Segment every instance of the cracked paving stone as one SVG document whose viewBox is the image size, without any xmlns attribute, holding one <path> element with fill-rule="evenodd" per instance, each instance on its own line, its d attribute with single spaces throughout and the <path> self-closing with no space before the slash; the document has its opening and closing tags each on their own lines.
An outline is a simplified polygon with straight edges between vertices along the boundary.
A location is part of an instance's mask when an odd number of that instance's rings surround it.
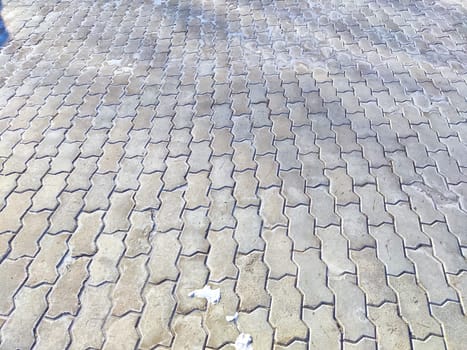
<svg viewBox="0 0 467 350">
<path fill-rule="evenodd" d="M 432 314 L 441 322 L 445 339 L 448 349 L 457 350 L 461 350 L 467 341 L 467 333 L 464 331 L 467 326 L 467 321 L 465 315 L 463 315 L 459 304 L 451 301 L 449 301 L 442 306 L 432 305 Z"/>
<path fill-rule="evenodd" d="M 117 192 L 113 192 L 110 196 L 110 206 L 103 219 L 104 223 L 104 232 L 111 233 L 122 230 L 125 231 L 129 229 L 130 225 L 129 219 L 129 215 L 134 206 L 134 199 L 133 201 L 134 191 L 126 191 L 121 193 Z"/>
<path fill-rule="evenodd" d="M 56 236 L 45 234 L 39 242 L 40 250 L 28 268 L 28 278 L 26 285 L 30 287 L 35 287 L 43 283 L 54 284 L 59 276 L 57 268 L 61 260 L 66 253 L 66 242 L 69 238 L 69 234 L 56 235 Z"/>
<path fill-rule="evenodd" d="M 0 290 L 0 314 L 7 315 L 14 309 L 14 297 L 16 293 L 20 288 L 28 277 L 27 272 L 27 268 L 30 263 L 30 259 L 24 258 L 16 260 L 4 260 L 0 265 L 0 277 L 2 281 L 2 287 Z"/>
<path fill-rule="evenodd" d="M 321 241 L 321 257 L 328 269 L 328 273 L 331 275 L 341 275 L 347 273 L 355 273 L 355 266 L 348 256 L 348 242 L 342 235 L 338 226 L 329 226 L 325 228 L 320 227 L 316 229 L 316 234 Z"/>
<path fill-rule="evenodd" d="M 310 200 L 308 196 L 305 193 L 305 179 L 300 176 L 300 171 L 295 169 L 288 171 L 279 171 L 279 176 L 282 180 L 281 193 L 285 200 L 286 206 L 293 207 L 300 205 L 308 205 Z"/>
<path fill-rule="evenodd" d="M 257 306 L 268 307 L 270 304 L 270 297 L 265 288 L 268 273 L 268 269 L 266 265 L 263 261 L 263 253 L 259 252 L 252 252 L 247 255 L 237 255 L 236 262 L 239 272 L 238 280 L 236 286 L 236 292 L 240 299 L 240 311 L 249 312 L 253 311 Z"/>
<path fill-rule="evenodd" d="M 285 207 L 285 214 L 288 219 L 288 236 L 293 240 L 293 250 L 304 251 L 309 248 L 320 248 L 320 242 L 318 238 L 314 233 L 314 217 L 309 212 L 309 207 L 302 205 L 293 208 L 289 207 Z"/>
<path fill-rule="evenodd" d="M 46 350 L 56 347 L 57 348 L 66 348 L 70 341 L 70 336 L 68 330 L 72 322 L 72 316 L 63 316 L 55 320 L 48 319 L 46 318 L 42 319 L 40 323 L 37 328 L 37 335 L 36 342 L 34 346 L 35 349 Z"/>
<path fill-rule="evenodd" d="M 64 263 L 59 267 L 60 276 L 54 286 L 47 298 L 49 306 L 46 315 L 52 318 L 56 318 L 66 313 L 72 315 L 76 315 L 80 306 L 79 293 L 81 290 L 88 275 L 87 267 L 89 266 L 90 259 L 85 257 L 81 258 L 73 259 L 69 262 L 65 259 Z"/>
<path fill-rule="evenodd" d="M 237 244 L 233 237 L 233 229 L 226 229 L 218 232 L 210 231 L 208 234 L 207 238 L 210 244 L 210 249 L 207 258 L 206 264 L 210 271 L 209 280 L 212 281 L 218 282 L 226 278 L 236 278 L 237 274 L 237 268 L 234 264 L 234 259 L 236 252 Z"/>
<path fill-rule="evenodd" d="M 291 252 L 292 250 L 292 243 L 290 239 L 287 235 L 287 229 L 280 227 L 270 230 L 264 230 L 262 235 L 266 243 L 264 259 L 269 269 L 269 278 L 279 279 L 287 275 L 296 275 L 297 271 L 297 267 L 292 260 Z"/>
<path fill-rule="evenodd" d="M 286 344 L 290 342 L 290 339 L 305 340 L 307 336 L 308 329 L 300 318 L 302 303 L 302 296 L 295 287 L 295 277 L 290 276 L 286 276 L 279 280 L 270 279 L 267 284 L 267 288 L 272 298 L 269 320 L 271 324 L 276 330 L 274 337 L 276 343 L 281 344 Z"/>
<path fill-rule="evenodd" d="M 409 326 L 411 334 L 418 339 L 425 339 L 431 334 L 441 335 L 441 327 L 431 314 L 427 297 L 424 291 L 417 283 L 415 276 L 411 274 L 403 274 L 398 277 L 389 276 L 388 279 L 389 285 L 394 289 L 398 296 L 398 302 L 401 316 Z"/>
<path fill-rule="evenodd" d="M 322 349 L 336 349 L 340 348 L 340 337 L 341 339 L 340 329 L 334 317 L 334 307 L 330 305 L 322 305 L 313 310 L 309 309 L 303 309 L 303 320 L 310 330 L 309 343 L 308 342 L 309 349 L 317 350 Z"/>
<path fill-rule="evenodd" d="M 182 215 L 183 224 L 183 228 L 179 237 L 181 245 L 181 252 L 183 255 L 190 256 L 199 253 L 207 253 L 209 249 L 209 243 L 206 238 L 208 229 L 209 221 L 207 217 L 208 208 L 199 208 L 194 210 L 185 210 Z"/>
<path fill-rule="evenodd" d="M 143 287 L 146 281 L 147 275 L 146 264 L 147 258 L 144 256 L 140 256 L 133 258 L 123 257 L 118 266 L 120 274 L 112 294 L 112 315 L 118 316 L 122 316 L 130 312 L 141 312 L 143 305 L 143 300 L 140 294 Z"/>
<path fill-rule="evenodd" d="M 371 235 L 375 238 L 376 242 L 377 253 L 378 259 L 382 261 L 385 266 L 386 271 L 390 275 L 397 276 L 405 272 L 413 273 L 414 269 L 412 263 L 407 259 L 404 248 L 402 239 L 396 234 L 392 225 L 385 224 L 378 227 L 369 226 L 370 235 Z"/>
<path fill-rule="evenodd" d="M 22 225 L 21 227 L 14 237 L 11 243 L 11 247 L 12 249 L 9 255 L 9 258 L 16 259 L 24 256 L 35 257 L 39 249 L 39 245 L 38 243 L 40 239 L 46 232 L 49 225 L 48 219 L 51 213 L 47 211 L 37 213 L 29 212 L 22 218 Z"/>
<path fill-rule="evenodd" d="M 235 281 L 231 280 L 224 280 L 222 283 L 214 285 L 215 289 L 219 288 L 221 294 L 222 302 L 215 304 L 209 304 L 204 319 L 204 326 L 208 334 L 208 337 L 206 345 L 209 347 L 219 349 L 224 343 L 234 343 L 239 333 L 239 332 L 235 323 L 226 321 L 226 315 L 232 315 L 236 312 L 238 304 L 238 297 L 234 291 Z"/>
<path fill-rule="evenodd" d="M 341 325 L 343 329 L 343 335 L 344 339 L 354 342 L 364 336 L 371 337 L 375 337 L 375 328 L 370 322 L 367 317 L 365 303 L 364 294 L 359 288 L 356 283 L 356 277 L 352 275 L 347 274 L 330 278 L 329 283 L 330 289 L 335 293 L 335 315 L 337 320 Z"/>
<path fill-rule="evenodd" d="M 106 282 L 116 282 L 119 277 L 118 263 L 124 251 L 123 237 L 123 233 L 116 233 L 112 234 L 100 234 L 96 241 L 97 250 L 95 255 L 94 255 L 89 267 L 89 279 L 87 283 L 92 286 L 99 286 Z"/>
<path fill-rule="evenodd" d="M 408 327 L 398 314 L 398 310 L 396 304 L 386 303 L 378 307 L 369 306 L 368 310 L 370 319 L 376 326 L 376 335 L 378 342 L 378 346 L 382 349 L 393 349 L 394 347 L 398 349 L 411 349 Z"/>
<path fill-rule="evenodd" d="M 102 349 L 115 350 L 127 350 L 134 349 L 137 343 L 140 336 L 136 330 L 136 325 L 138 321 L 138 315 L 132 314 L 131 313 L 120 317 L 110 317 L 106 323 L 105 328 L 105 342 Z"/>
<path fill-rule="evenodd" d="M 457 301 L 458 299 L 457 295 L 452 287 L 447 284 L 442 266 L 434 257 L 431 247 L 420 247 L 415 250 L 407 250 L 407 257 L 414 262 L 417 278 L 420 284 L 424 289 L 428 295 L 428 299 L 431 303 L 442 304 L 449 300 Z"/>
<path fill-rule="evenodd" d="M 141 340 L 139 346 L 142 349 L 152 349 L 155 345 L 170 346 L 173 336 L 170 327 L 170 323 L 175 305 L 175 301 L 173 297 L 173 293 L 175 282 L 166 281 L 158 285 L 150 284 L 146 284 L 143 291 L 143 298 L 145 302 L 144 306 L 138 326 L 138 329 L 141 335 Z"/>
<path fill-rule="evenodd" d="M 153 237 L 151 242 L 152 250 L 148 265 L 149 273 L 149 281 L 156 284 L 168 280 L 176 281 L 179 274 L 176 264 L 180 250 L 180 244 L 177 237 L 180 232 L 173 230 L 165 233 L 156 233 Z"/>
<path fill-rule="evenodd" d="M 259 349 L 270 349 L 273 343 L 273 329 L 268 321 L 268 313 L 267 309 L 261 308 L 257 308 L 250 312 L 239 312 L 238 325 L 239 329 L 242 333 L 249 334 L 252 336 L 254 346 Z"/>
<path fill-rule="evenodd" d="M 327 304 L 332 304 L 334 300 L 333 295 L 327 286 L 326 266 L 321 259 L 319 251 L 314 249 L 310 249 L 304 252 L 293 252 L 293 259 L 298 267 L 298 288 L 302 293 L 304 297 L 303 306 L 308 307 L 315 308 L 324 303 Z"/>
<path fill-rule="evenodd" d="M 1 328 L 1 336 L 2 340 L 1 347 L 5 349 L 15 349 L 20 348 L 27 349 L 31 348 L 35 341 L 34 329 L 39 322 L 47 307 L 47 303 L 45 299 L 46 295 L 51 287 L 43 285 L 35 288 L 30 288 L 26 287 L 21 289 L 18 293 L 15 299 L 15 308 Z"/>
<path fill-rule="evenodd" d="M 111 307 L 110 294 L 111 288 L 114 287 L 110 284 L 102 284 L 104 285 L 94 287 L 89 285 L 85 286 L 84 290 L 80 297 L 81 303 L 81 308 L 70 329 L 71 337 L 76 340 L 71 344 L 70 349 L 81 349 L 90 347 L 97 348 L 101 348 L 104 342 L 104 337 L 103 326 Z"/>
<path fill-rule="evenodd" d="M 350 257 L 355 263 L 357 267 L 358 284 L 365 293 L 367 304 L 374 306 L 379 306 L 385 302 L 389 302 L 396 303 L 396 297 L 394 293 L 387 284 L 386 279 L 387 278 L 384 266 L 377 258 L 375 249 L 371 248 L 366 248 L 359 251 L 350 251 Z"/>
<path fill-rule="evenodd" d="M 163 181 L 161 180 L 162 174 L 157 172 L 146 174 L 144 173 L 139 176 L 139 181 L 140 185 L 135 195 L 135 209 L 138 210 L 157 209 L 160 207 L 160 203 L 159 196 L 163 186 Z"/>
<path fill-rule="evenodd" d="M 204 310 L 206 307 L 206 300 L 201 298 L 192 298 L 188 296 L 193 290 L 200 289 L 204 287 L 208 278 L 208 274 L 209 272 L 205 264 L 206 260 L 205 255 L 197 254 L 190 257 L 181 256 L 178 260 L 177 267 L 180 272 L 180 274 L 175 292 L 175 296 L 177 303 L 177 312 L 184 315 L 189 313 L 194 310 Z"/>
<path fill-rule="evenodd" d="M 234 207 L 235 201 L 232 195 L 232 189 L 228 187 L 221 189 L 216 190 L 212 188 L 209 193 L 209 197 L 211 200 L 211 205 L 209 209 L 208 216 L 211 221 L 211 229 L 217 231 L 228 228 L 235 228 L 235 219 L 232 214 Z"/>
<path fill-rule="evenodd" d="M 202 325 L 203 317 L 199 311 L 196 311 L 184 316 L 178 315 L 172 320 L 172 328 L 175 336 L 172 344 L 172 348 L 180 349 L 189 348 L 193 350 L 203 350 L 206 341 L 207 335 L 204 330 Z"/>
<path fill-rule="evenodd" d="M 257 192 L 261 200 L 260 211 L 261 218 L 263 219 L 263 223 L 264 227 L 269 228 L 273 228 L 278 225 L 287 226 L 287 217 L 283 214 L 284 210 L 284 200 L 280 193 L 280 189 L 276 187 L 272 187 L 265 189 L 261 189 Z"/>
<path fill-rule="evenodd" d="M 101 232 L 103 226 L 103 222 L 102 218 L 105 212 L 101 211 L 96 211 L 91 213 L 82 213 L 78 216 L 77 223 L 78 221 L 77 228 L 68 242 L 68 245 L 74 258 L 82 255 L 93 255 L 97 251 L 96 238 Z"/>
</svg>

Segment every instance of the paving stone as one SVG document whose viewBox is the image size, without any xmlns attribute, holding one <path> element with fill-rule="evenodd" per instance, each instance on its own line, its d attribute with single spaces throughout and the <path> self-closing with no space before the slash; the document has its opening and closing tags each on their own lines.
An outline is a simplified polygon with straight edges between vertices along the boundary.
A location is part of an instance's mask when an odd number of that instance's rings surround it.
<svg viewBox="0 0 467 350">
<path fill-rule="evenodd" d="M 112 286 L 111 284 L 104 284 L 100 286 L 85 286 L 82 294 L 80 297 L 81 307 L 79 312 L 71 327 L 70 332 L 72 339 L 77 339 L 71 343 L 70 348 L 75 349 L 90 347 L 98 348 L 102 347 L 104 340 L 103 326 L 106 318 L 111 308 L 110 293 Z"/>
<path fill-rule="evenodd" d="M 39 191 L 35 193 L 32 199 L 32 205 L 31 210 L 38 211 L 46 209 L 53 210 L 58 206 L 58 197 L 61 192 L 64 188 L 66 184 L 65 183 L 66 174 L 61 173 L 56 175 L 51 174 L 47 174 L 42 180 L 43 185 Z M 12 195 L 8 198 L 12 200 Z"/>
<path fill-rule="evenodd" d="M 151 242 L 152 248 L 151 255 L 147 265 L 150 272 L 149 281 L 156 284 L 167 280 L 176 280 L 179 274 L 176 264 L 180 249 L 178 239 L 178 231 L 173 230 L 166 233 L 157 233 L 153 238 Z"/>
<path fill-rule="evenodd" d="M 123 233 L 115 233 L 113 234 L 102 234 L 98 236 L 96 242 L 97 250 L 89 266 L 89 278 L 87 282 L 90 286 L 98 286 L 106 282 L 116 282 L 119 277 L 119 273 L 117 265 L 123 254 L 124 249 L 123 238 Z"/>
<path fill-rule="evenodd" d="M 97 161 L 96 157 L 91 157 L 89 158 L 79 158 L 75 161 L 73 170 L 70 175 L 66 179 L 67 185 L 65 189 L 69 191 L 73 191 L 81 189 L 84 190 L 89 190 L 94 183 L 95 179 L 100 176 L 94 176 L 97 169 L 96 162 Z M 113 184 L 113 178 L 112 181 Z"/>
<path fill-rule="evenodd" d="M 292 243 L 286 234 L 286 229 L 282 228 L 276 228 L 272 230 L 265 230 L 262 235 L 266 242 L 266 246 L 264 259 L 269 268 L 269 278 L 279 279 L 286 275 L 296 275 L 297 269 L 291 258 L 290 252 L 292 249 Z"/>
<path fill-rule="evenodd" d="M 268 317 L 268 313 L 266 309 L 262 308 L 257 308 L 249 313 L 243 312 L 239 313 L 238 325 L 239 329 L 242 333 L 249 334 L 252 336 L 254 346 L 258 348 L 263 348 L 268 349 L 272 347 L 273 341 L 273 330 L 267 319 Z"/>
<path fill-rule="evenodd" d="M 443 270 L 441 265 L 438 261 L 434 259 L 432 249 L 428 247 L 420 247 L 415 250 L 407 250 L 407 257 L 414 262 L 415 267 L 418 280 L 420 284 L 425 290 L 428 295 L 428 300 L 432 303 L 441 304 L 449 300 L 458 300 L 456 293 L 447 283 L 445 279 Z"/>
<path fill-rule="evenodd" d="M 408 324 L 410 331 L 414 338 L 421 339 L 425 339 L 431 334 L 441 335 L 441 328 L 437 321 L 431 316 L 427 296 L 417 283 L 414 275 L 408 274 L 403 274 L 398 277 L 389 276 L 388 279 L 389 285 L 394 289 L 398 296 L 399 306 L 401 316 Z"/>
<path fill-rule="evenodd" d="M 118 317 L 112 317 L 106 322 L 105 329 L 105 342 L 102 349 L 117 349 L 121 350 L 134 348 L 139 339 L 139 335 L 136 330 L 136 325 L 138 320 L 138 316 L 134 314 L 127 314 L 120 318 Z"/>
<path fill-rule="evenodd" d="M 311 203 L 310 210 L 311 214 L 315 217 L 316 222 L 316 226 L 321 227 L 326 227 L 330 225 L 339 225 L 340 221 L 334 210 L 335 204 L 333 197 L 328 193 L 325 187 L 320 186 L 316 188 L 307 188 L 306 191 L 307 195 L 311 198 Z"/>
<path fill-rule="evenodd" d="M 234 153 L 232 159 L 235 166 L 235 170 L 241 172 L 247 170 L 256 170 L 256 164 L 254 161 L 255 156 L 254 153 L 255 151 L 251 142 L 249 141 L 244 141 L 240 142 L 233 142 Z"/>
<path fill-rule="evenodd" d="M 55 285 L 47 298 L 49 305 L 47 312 L 47 316 L 54 318 L 58 317 L 65 313 L 73 315 L 76 315 L 80 306 L 79 295 L 84 283 L 88 276 L 87 268 L 89 264 L 90 260 L 86 258 L 71 259 L 71 261 L 67 261 L 65 257 L 65 261 L 59 266 L 59 277 Z"/>
<path fill-rule="evenodd" d="M 377 346 L 376 340 L 368 338 L 362 338 L 361 340 L 356 343 L 353 343 L 346 341 L 343 342 L 343 348 L 346 350 L 360 349 L 365 350 L 375 350 Z"/>
<path fill-rule="evenodd" d="M 398 311 L 396 305 L 390 303 L 386 303 L 378 307 L 369 306 L 368 311 L 370 320 L 376 325 L 376 334 L 379 346 L 383 349 L 391 349 L 395 346 L 399 349 L 411 349 L 411 346 L 409 338 L 409 331 L 407 326 L 398 314 Z"/>
<path fill-rule="evenodd" d="M 293 252 L 293 259 L 298 266 L 298 282 L 297 286 L 304 296 L 303 306 L 308 307 L 315 308 L 324 303 L 333 304 L 333 295 L 327 286 L 326 269 L 326 265 L 321 260 L 320 254 L 318 250 L 310 249 L 304 252 Z M 307 322 L 306 316 L 304 318 L 305 322 Z"/>
<path fill-rule="evenodd" d="M 319 238 L 314 235 L 314 217 L 309 212 L 309 207 L 302 205 L 293 208 L 289 207 L 285 207 L 285 214 L 288 219 L 288 236 L 293 240 L 293 250 L 304 251 L 309 248 L 319 248 L 320 244 Z"/>
<path fill-rule="evenodd" d="M 193 143 L 190 144 L 190 148 L 192 152 L 189 157 L 188 160 L 189 167 L 189 171 L 195 173 L 202 171 L 209 171 L 212 166 L 209 161 L 211 156 L 212 152 L 211 148 L 209 146 L 209 142 L 205 141 L 207 142 Z"/>
<path fill-rule="evenodd" d="M 263 223 L 264 227 L 268 228 L 272 228 L 278 225 L 287 225 L 287 218 L 283 215 L 284 209 L 284 200 L 280 193 L 279 188 L 275 187 L 271 187 L 266 189 L 261 189 L 257 192 L 261 200 L 260 211 L 261 218 L 263 219 Z"/>
<path fill-rule="evenodd" d="M 26 285 L 30 287 L 35 287 L 43 283 L 54 284 L 59 275 L 57 269 L 58 266 L 62 258 L 66 252 L 66 242 L 69 238 L 69 234 L 65 234 L 54 236 L 46 234 L 39 241 L 40 250 L 33 261 L 28 268 L 28 278 Z"/>
<path fill-rule="evenodd" d="M 232 195 L 232 189 L 227 187 L 222 189 L 217 190 L 211 189 L 209 193 L 209 197 L 211 201 L 211 206 L 209 210 L 208 216 L 211 221 L 211 228 L 214 230 L 221 230 L 225 228 L 234 228 L 235 224 L 235 220 L 232 214 L 234 206 L 234 199 Z"/>
<path fill-rule="evenodd" d="M 428 236 L 422 231 L 418 216 L 412 211 L 410 207 L 407 203 L 400 202 L 394 205 L 386 205 L 387 210 L 392 216 L 394 220 L 394 224 L 397 234 L 401 236 L 404 241 L 404 245 L 408 248 L 417 248 L 420 244 L 429 245 L 430 243 Z"/>
<path fill-rule="evenodd" d="M 374 185 L 370 184 L 363 185 L 365 186 L 355 188 L 355 191 L 360 198 L 360 205 L 363 213 L 367 216 L 369 225 L 373 225 L 377 226 L 386 223 L 393 223 L 390 217 L 387 213 L 385 207 L 383 198 L 377 191 Z"/>
<path fill-rule="evenodd" d="M 207 253 L 209 248 L 209 243 L 206 238 L 209 222 L 207 216 L 208 208 L 199 208 L 195 210 L 185 210 L 182 215 L 183 224 L 183 228 L 179 237 L 181 244 L 182 254 L 190 256 L 196 253 Z"/>
<path fill-rule="evenodd" d="M 167 144 L 166 142 L 162 142 L 158 143 L 149 143 L 146 147 L 147 152 L 146 156 L 143 160 L 143 173 L 150 173 L 158 171 L 163 172 L 167 166 L 165 162 L 168 153 Z"/>
<path fill-rule="evenodd" d="M 443 332 L 445 336 L 445 341 L 448 349 L 462 349 L 463 345 L 466 340 L 466 335 L 463 331 L 467 325 L 467 322 L 464 315 L 463 315 L 459 304 L 451 301 L 450 301 L 441 306 L 432 305 L 432 311 L 433 315 L 441 322 L 443 328 Z"/>
<path fill-rule="evenodd" d="M 110 203 L 110 206 L 103 219 L 104 223 L 104 232 L 108 233 L 112 233 L 121 230 L 128 230 L 130 223 L 128 218 L 130 213 L 134 206 L 134 199 L 133 201 L 134 191 L 126 191 L 121 193 L 117 192 L 112 192 L 109 199 Z"/>
<path fill-rule="evenodd" d="M 211 189 L 221 189 L 225 187 L 234 187 L 234 182 L 232 176 L 234 165 L 230 156 L 225 154 L 224 156 L 212 157 L 211 161 L 212 167 L 209 177 L 211 181 Z"/>
<path fill-rule="evenodd" d="M 93 255 L 97 250 L 95 241 L 97 236 L 99 235 L 102 229 L 102 218 L 104 213 L 101 211 L 96 211 L 92 213 L 82 213 L 78 216 L 77 221 L 78 222 L 76 231 L 71 236 L 68 242 L 68 245 L 74 258 L 82 255 Z"/>
<path fill-rule="evenodd" d="M 181 256 L 178 260 L 177 267 L 180 273 L 175 292 L 175 298 L 177 302 L 177 312 L 181 314 L 187 314 L 196 309 L 199 310 L 204 310 L 206 306 L 206 300 L 199 298 L 192 298 L 187 295 L 193 291 L 193 290 L 200 289 L 205 286 L 208 276 L 208 268 L 205 266 L 206 258 L 203 254 L 197 254 L 190 257 Z"/>
<path fill-rule="evenodd" d="M 367 317 L 363 292 L 358 287 L 356 284 L 356 277 L 348 274 L 344 274 L 346 275 L 333 277 L 329 279 L 329 286 L 335 295 L 335 316 L 337 320 L 342 327 L 343 331 L 343 339 L 354 342 L 358 340 L 363 336 L 371 337 L 375 337 L 375 328 L 370 322 Z"/>
<path fill-rule="evenodd" d="M 308 309 L 303 309 L 303 317 L 304 321 L 310 330 L 310 337 L 308 345 L 309 349 L 321 349 L 326 348 L 330 349 L 339 348 L 341 335 L 337 322 L 334 318 L 334 307 L 329 305 L 322 305 L 317 308 L 312 310 Z"/>
<path fill-rule="evenodd" d="M 322 185 L 329 185 L 329 179 L 324 176 L 324 163 L 319 159 L 318 154 L 313 153 L 309 153 L 305 155 L 299 154 L 299 159 L 302 164 L 302 168 L 301 175 L 305 178 L 307 187 L 316 187 Z"/>
<path fill-rule="evenodd" d="M 234 264 L 234 258 L 236 251 L 237 244 L 233 238 L 233 230 L 228 229 L 217 232 L 209 231 L 207 238 L 210 244 L 210 250 L 207 259 L 207 265 L 210 271 L 209 280 L 211 281 L 218 282 L 226 278 L 236 278 L 237 274 L 237 269 Z"/>
<path fill-rule="evenodd" d="M 143 349 L 151 349 L 156 345 L 169 346 L 173 337 L 170 327 L 170 323 L 175 305 L 175 301 L 172 295 L 174 287 L 174 283 L 167 281 L 157 285 L 151 284 L 146 284 L 143 293 L 143 297 L 145 302 L 141 318 L 138 324 L 138 329 L 141 335 L 141 341 L 139 346 Z"/>
<path fill-rule="evenodd" d="M 375 249 L 371 248 L 366 248 L 359 251 L 350 251 L 350 257 L 355 263 L 357 268 L 358 284 L 365 293 L 367 302 L 368 304 L 376 307 L 381 305 L 386 302 L 396 303 L 396 297 L 393 291 L 388 286 L 386 282 L 386 272 L 383 264 L 377 258 Z"/>
<path fill-rule="evenodd" d="M 253 128 L 254 139 L 253 144 L 256 150 L 256 154 L 260 155 L 264 155 L 268 153 L 276 154 L 276 147 L 274 147 L 273 142 L 274 136 L 271 131 L 269 127 L 263 127 L 259 128 Z"/>
<path fill-rule="evenodd" d="M 186 174 L 188 171 L 187 159 L 184 157 L 170 158 L 170 157 L 166 159 L 167 168 L 162 177 L 162 180 L 164 184 L 164 191 L 172 191 L 177 189 L 185 185 L 186 185 Z"/>
<path fill-rule="evenodd" d="M 347 240 L 341 235 L 339 227 L 334 225 L 323 228 L 320 227 L 316 228 L 316 235 L 321 239 L 321 257 L 328 269 L 328 274 L 333 275 L 340 275 L 346 273 L 355 273 L 355 265 L 349 260 L 347 244 Z"/>
<path fill-rule="evenodd" d="M 0 292 L 1 296 L 0 307 L 0 313 L 3 315 L 8 315 L 14 308 L 14 296 L 28 277 L 27 272 L 27 268 L 30 263 L 30 260 L 26 258 L 15 260 L 4 260 L 0 266 L 0 276 L 3 281 L 2 288 Z"/>
<path fill-rule="evenodd" d="M 234 291 L 235 281 L 226 279 L 221 283 L 214 286 L 217 290 L 219 287 L 222 299 L 222 302 L 217 304 L 209 304 L 205 316 L 204 323 L 208 336 L 207 343 L 206 341 L 207 346 L 218 349 L 225 343 L 234 343 L 239 333 L 237 326 L 234 322 L 226 322 L 226 315 L 232 315 L 236 312 L 238 304 L 238 297 Z"/>
<path fill-rule="evenodd" d="M 279 176 L 282 180 L 281 194 L 284 197 L 286 206 L 295 207 L 299 205 L 308 205 L 310 200 L 305 193 L 305 179 L 300 176 L 300 171 L 295 169 L 288 171 L 279 171 Z"/>
<path fill-rule="evenodd" d="M 54 320 L 48 319 L 46 318 L 42 319 L 37 328 L 37 335 L 36 342 L 33 346 L 38 349 L 45 350 L 55 347 L 64 348 L 68 345 L 71 340 L 68 331 L 72 321 L 72 316 L 63 316 L 58 319 Z"/>
<path fill-rule="evenodd" d="M 454 288 L 457 290 L 460 300 L 462 308 L 465 315 L 465 311 L 467 308 L 467 273 L 463 272 L 457 275 L 447 275 L 447 279 L 449 284 Z"/>
<path fill-rule="evenodd" d="M 21 348 L 31 348 L 35 341 L 34 329 L 39 322 L 47 307 L 47 303 L 45 299 L 46 295 L 51 287 L 43 285 L 36 288 L 30 288 L 26 287 L 21 289 L 18 293 L 15 299 L 15 308 L 1 329 L 2 343 L 2 348 L 6 349 Z"/>
<path fill-rule="evenodd" d="M 259 186 L 262 188 L 267 188 L 275 185 L 279 186 L 281 184 L 281 180 L 278 176 L 278 170 L 279 164 L 275 160 L 273 155 L 262 155 L 256 157 L 256 161 L 258 165 L 256 172 L 256 176 L 259 182 Z"/>
<path fill-rule="evenodd" d="M 42 179 L 49 169 L 50 165 L 50 159 L 46 158 L 40 159 L 33 159 L 29 160 L 27 164 L 27 169 L 19 177 L 15 174 L 8 175 L 6 176 L 2 176 L 2 194 L 1 193 L 0 198 L 6 198 L 6 194 L 4 195 L 3 193 L 9 192 L 13 190 L 17 184 L 16 191 L 22 192 L 30 190 L 38 191 L 42 184 Z M 4 183 L 3 179 L 7 179 L 8 184 Z"/>
<path fill-rule="evenodd" d="M 122 258 L 119 264 L 120 276 L 113 291 L 112 298 L 112 315 L 121 316 L 129 312 L 140 312 L 143 305 L 143 301 L 141 296 L 141 292 L 147 277 L 146 264 L 147 258 L 143 256 L 139 256 L 134 258 Z"/>
<path fill-rule="evenodd" d="M 22 225 L 18 232 L 15 234 L 14 238 L 11 242 L 11 251 L 9 255 L 10 259 L 17 259 L 25 256 L 34 257 L 37 253 L 39 249 L 39 245 L 38 242 L 47 229 L 49 225 L 48 219 L 50 215 L 50 212 L 44 211 L 38 213 L 28 212 L 22 219 Z"/>
<path fill-rule="evenodd" d="M 194 350 L 199 350 L 204 349 L 205 344 L 207 336 L 204 330 L 202 325 L 202 321 L 203 317 L 199 311 L 185 316 L 179 316 L 174 319 L 172 323 L 173 324 L 172 328 L 175 336 L 173 340 L 172 347 L 177 348 L 184 348 L 188 347 Z"/>
<path fill-rule="evenodd" d="M 269 280 L 268 283 L 267 288 L 272 297 L 271 309 L 269 317 L 269 321 L 276 331 L 274 337 L 275 342 L 279 344 L 288 344 L 291 339 L 304 340 L 307 338 L 308 329 L 300 318 L 300 311 L 302 304 L 302 297 L 295 287 L 295 278 L 291 276 L 286 276 L 279 280 Z"/>
<path fill-rule="evenodd" d="M 436 223 L 431 226 L 429 225 L 423 225 L 423 230 L 431 239 L 434 255 L 442 262 L 445 273 L 457 274 L 466 269 L 467 269 L 467 262 L 460 249 L 459 243 L 455 236 L 449 232 L 446 224 L 442 223 Z"/>
</svg>

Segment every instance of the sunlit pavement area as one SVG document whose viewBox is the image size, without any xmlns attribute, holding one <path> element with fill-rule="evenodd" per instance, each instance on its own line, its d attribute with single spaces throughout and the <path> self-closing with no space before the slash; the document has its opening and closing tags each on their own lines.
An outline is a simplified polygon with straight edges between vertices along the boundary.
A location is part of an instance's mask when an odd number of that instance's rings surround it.
<svg viewBox="0 0 467 350">
<path fill-rule="evenodd" d="M 467 5 L 464 1 L 320 0 L 64 1 L 14 0 L 5 2 L 2 14 L 11 37 L 0 51 L 0 349 L 239 349 L 269 350 L 340 349 L 465 349 L 467 336 Z"/>
</svg>

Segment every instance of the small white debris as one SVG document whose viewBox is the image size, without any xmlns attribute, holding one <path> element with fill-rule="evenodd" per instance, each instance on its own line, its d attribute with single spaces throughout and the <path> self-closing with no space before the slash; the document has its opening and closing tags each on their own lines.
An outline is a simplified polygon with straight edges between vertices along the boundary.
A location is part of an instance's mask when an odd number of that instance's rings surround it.
<svg viewBox="0 0 467 350">
<path fill-rule="evenodd" d="M 208 303 L 215 304 L 217 304 L 220 300 L 221 296 L 220 295 L 220 289 L 217 289 L 213 290 L 208 284 L 201 289 L 195 290 L 189 293 L 188 296 L 194 298 L 192 297 L 204 298 L 206 299 Z"/>
<path fill-rule="evenodd" d="M 238 350 L 253 350 L 253 345 L 252 347 L 253 340 L 250 334 L 241 333 L 237 338 L 235 342 L 235 349 Z"/>
<path fill-rule="evenodd" d="M 225 317 L 227 322 L 236 322 L 238 318 L 238 312 L 234 313 L 236 314 L 229 316 L 231 315 L 228 315 Z"/>
</svg>

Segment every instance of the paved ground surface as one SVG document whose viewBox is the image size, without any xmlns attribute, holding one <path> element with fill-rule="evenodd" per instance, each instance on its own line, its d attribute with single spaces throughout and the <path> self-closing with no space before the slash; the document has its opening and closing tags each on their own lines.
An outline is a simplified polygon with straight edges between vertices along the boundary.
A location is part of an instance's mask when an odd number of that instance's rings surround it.
<svg viewBox="0 0 467 350">
<path fill-rule="evenodd" d="M 464 349 L 467 342 L 467 10 L 460 1 L 168 1 L 23 1 L 8 1 L 3 14 L 13 39 L 0 53 L 0 349 L 231 349 L 240 332 L 252 335 L 254 349 Z M 222 293 L 216 306 L 187 294 L 208 284 Z M 238 323 L 228 323 L 224 318 L 239 311 Z"/>
</svg>

